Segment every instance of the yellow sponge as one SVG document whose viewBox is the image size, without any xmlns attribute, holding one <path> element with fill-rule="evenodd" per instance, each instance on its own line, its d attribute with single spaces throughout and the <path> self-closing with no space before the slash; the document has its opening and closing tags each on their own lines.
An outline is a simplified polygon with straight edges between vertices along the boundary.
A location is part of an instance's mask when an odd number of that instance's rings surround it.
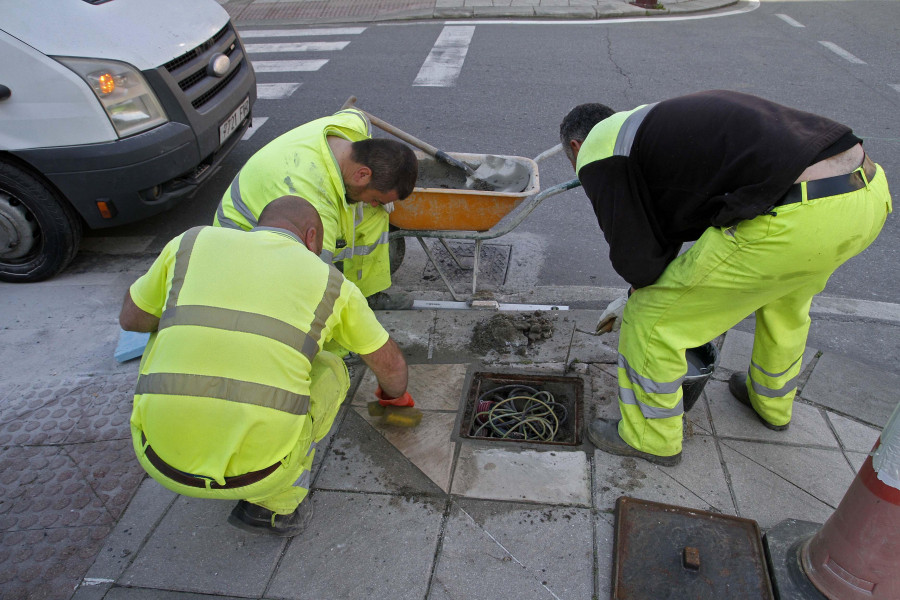
<svg viewBox="0 0 900 600">
<path fill-rule="evenodd" d="M 384 415 L 382 418 L 382 424 L 400 427 L 415 427 L 421 422 L 423 414 L 420 410 L 414 407 L 397 407 L 389 406 L 384 408 Z"/>
</svg>

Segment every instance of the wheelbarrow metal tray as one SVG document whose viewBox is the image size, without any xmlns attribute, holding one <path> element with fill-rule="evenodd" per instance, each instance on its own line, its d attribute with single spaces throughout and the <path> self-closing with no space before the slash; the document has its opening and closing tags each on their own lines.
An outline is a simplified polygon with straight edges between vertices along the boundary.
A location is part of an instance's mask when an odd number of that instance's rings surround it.
<svg viewBox="0 0 900 600">
<path fill-rule="evenodd" d="M 408 199 L 396 203 L 389 222 L 398 228 L 410 230 L 486 231 L 490 229 L 521 203 L 523 199 L 540 191 L 537 162 L 529 158 L 516 156 L 502 156 L 526 167 L 528 175 L 524 189 L 518 192 L 482 191 L 465 188 L 465 175 L 461 171 L 420 152 L 416 152 L 419 163 L 419 174 L 417 185 Z M 476 167 L 489 155 L 483 154 L 447 153 L 453 157 Z"/>
</svg>

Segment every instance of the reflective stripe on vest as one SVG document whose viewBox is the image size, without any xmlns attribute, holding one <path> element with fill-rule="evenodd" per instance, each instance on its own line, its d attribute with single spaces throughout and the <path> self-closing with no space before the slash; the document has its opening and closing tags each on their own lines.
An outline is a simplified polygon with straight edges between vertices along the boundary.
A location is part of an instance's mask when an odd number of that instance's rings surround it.
<svg viewBox="0 0 900 600">
<path fill-rule="evenodd" d="M 257 226 L 258 220 L 242 200 L 239 181 L 242 170 L 237 173 L 230 186 L 230 196 L 233 208 L 245 218 L 250 225 L 251 228 Z M 217 217 L 221 226 L 236 229 L 245 229 L 232 220 L 225 217 L 224 210 L 224 198 L 220 203 L 217 209 Z"/>
<path fill-rule="evenodd" d="M 369 245 L 350 247 L 346 247 L 333 256 L 333 261 L 345 260 L 357 256 L 368 255 L 372 253 L 381 245 L 388 244 L 389 242 L 389 232 L 385 231 L 381 235 L 377 241 Z"/>
<path fill-rule="evenodd" d="M 220 377 L 178 373 L 151 373 L 139 375 L 135 394 L 155 394 L 212 398 L 265 407 L 296 415 L 304 415 L 308 413 L 310 400 L 308 395 L 298 394 L 279 388 L 262 384 Z"/>
<path fill-rule="evenodd" d="M 653 103 L 640 108 L 627 117 L 618 132 L 614 148 L 614 155 L 619 156 L 629 156 L 634 139 L 639 128 L 648 113 L 658 103 Z"/>
<path fill-rule="evenodd" d="M 308 333 L 274 317 L 230 309 L 203 305 L 178 305 L 178 297 L 182 288 L 196 239 L 203 227 L 195 227 L 184 234 L 176 253 L 172 284 L 160 322 L 159 330 L 174 326 L 199 326 L 253 334 L 286 344 L 302 354 L 311 364 L 319 350 L 319 344 L 325 324 L 340 294 L 343 277 L 334 267 L 329 267 L 329 273 L 323 297 L 316 308 Z M 272 386 L 221 377 L 173 373 L 152 373 L 139 376 L 136 394 L 146 393 L 208 397 L 267 407 L 298 415 L 307 414 L 310 397 Z"/>
<path fill-rule="evenodd" d="M 362 112 L 357 109 L 347 109 L 339 111 L 334 115 L 347 114 L 351 114 L 358 117 L 362 120 L 365 125 L 366 129 L 366 134 L 371 138 L 371 125 L 368 119 Z"/>
</svg>

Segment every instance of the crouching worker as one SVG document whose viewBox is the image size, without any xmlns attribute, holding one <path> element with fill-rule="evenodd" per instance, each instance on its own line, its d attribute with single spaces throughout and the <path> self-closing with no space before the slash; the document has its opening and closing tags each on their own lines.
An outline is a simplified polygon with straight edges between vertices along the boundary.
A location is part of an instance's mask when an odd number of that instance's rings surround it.
<svg viewBox="0 0 900 600">
<path fill-rule="evenodd" d="M 228 519 L 235 527 L 287 537 L 300 533 L 312 517 L 311 503 L 306 501 L 316 444 L 329 432 L 351 383 L 343 360 L 321 348 L 331 338 L 360 356 L 374 373 L 385 396 L 397 399 L 407 391 L 407 365 L 399 348 L 376 319 L 359 289 L 318 257 L 322 248 L 322 223 L 315 209 L 305 199 L 286 195 L 266 205 L 256 227 L 249 231 L 209 227 L 196 227 L 170 241 L 146 274 L 136 281 L 125 296 L 119 323 L 126 330 L 152 333 L 140 366 L 131 421 L 134 449 L 143 468 L 163 486 L 184 496 L 239 500 Z"/>
</svg>

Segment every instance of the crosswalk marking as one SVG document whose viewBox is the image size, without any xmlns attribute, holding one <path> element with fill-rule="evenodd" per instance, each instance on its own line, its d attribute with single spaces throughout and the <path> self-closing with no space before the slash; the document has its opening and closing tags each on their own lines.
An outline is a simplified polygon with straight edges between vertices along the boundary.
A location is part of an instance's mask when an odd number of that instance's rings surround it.
<svg viewBox="0 0 900 600">
<path fill-rule="evenodd" d="M 259 73 L 286 72 L 305 72 L 318 70 L 329 61 L 326 59 L 313 59 L 311 60 L 286 60 L 264 61 L 251 61 L 255 72 Z"/>
<path fill-rule="evenodd" d="M 279 83 L 257 84 L 257 98 L 261 100 L 274 100 L 283 99 L 289 96 L 301 86 L 301 83 L 298 82 L 294 83 Z"/>
<path fill-rule="evenodd" d="M 819 43 L 851 63 L 858 64 L 866 64 L 865 62 L 836 44 L 828 41 L 819 41 Z"/>
<path fill-rule="evenodd" d="M 351 42 L 347 41 L 339 41 L 335 42 L 292 42 L 274 43 L 246 44 L 245 46 L 247 53 L 296 52 L 319 51 L 336 51 L 344 49 Z"/>
<path fill-rule="evenodd" d="M 316 36 L 339 35 L 358 35 L 365 31 L 366 27 L 353 27 L 349 28 L 329 28 L 307 29 L 271 30 L 241 30 L 240 33 L 241 38 L 278 37 L 295 37 Z"/>
<path fill-rule="evenodd" d="M 251 127 L 246 130 L 241 139 L 243 142 L 251 138 L 268 119 L 268 117 L 253 117 L 251 121 Z"/>
<path fill-rule="evenodd" d="M 475 26 L 445 26 L 428 56 L 422 66 L 412 86 L 441 87 L 450 87 L 454 85 L 459 75 L 475 30 Z"/>
</svg>

